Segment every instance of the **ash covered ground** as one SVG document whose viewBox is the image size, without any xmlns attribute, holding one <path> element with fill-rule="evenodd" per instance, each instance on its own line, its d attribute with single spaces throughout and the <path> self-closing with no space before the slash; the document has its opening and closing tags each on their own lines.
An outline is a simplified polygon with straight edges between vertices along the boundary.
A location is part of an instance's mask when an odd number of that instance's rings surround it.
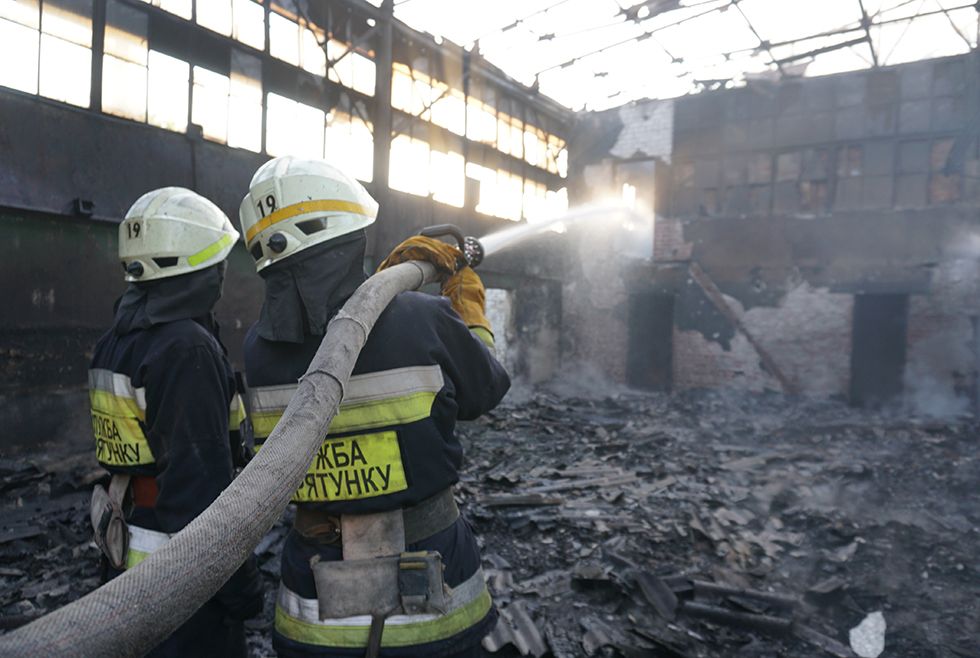
<svg viewBox="0 0 980 658">
<path fill-rule="evenodd" d="M 619 391 L 604 396 L 546 387 L 514 392 L 500 409 L 459 429 L 468 454 L 458 496 L 482 541 L 485 570 L 504 621 L 485 644 L 498 655 L 613 656 L 849 656 L 849 630 L 878 610 L 887 624 L 884 657 L 980 656 L 980 470 L 976 422 L 968 418 L 942 421 L 856 411 L 838 403 L 699 393 L 665 396 Z M 81 596 L 98 585 L 97 552 L 89 540 L 88 491 L 100 473 L 90 452 L 58 459 L 0 459 L 0 627 L 9 630 Z M 269 636 L 279 554 L 286 526 L 280 522 L 256 549 L 268 584 L 266 616 L 249 624 L 250 644 L 256 656 L 272 655 Z"/>
</svg>

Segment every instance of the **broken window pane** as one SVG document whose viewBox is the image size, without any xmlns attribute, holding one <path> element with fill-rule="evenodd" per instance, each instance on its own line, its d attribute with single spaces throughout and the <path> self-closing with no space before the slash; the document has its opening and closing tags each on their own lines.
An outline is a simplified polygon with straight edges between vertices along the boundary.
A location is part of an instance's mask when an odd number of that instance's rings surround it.
<svg viewBox="0 0 980 658">
<path fill-rule="evenodd" d="M 197 23 L 202 26 L 223 35 L 228 36 L 232 35 L 232 9 L 231 0 L 207 0 L 197 2 L 196 15 Z"/>
<path fill-rule="evenodd" d="M 432 105 L 432 122 L 449 130 L 458 135 L 463 135 L 465 131 L 465 106 L 463 93 L 455 89 L 449 90 L 443 84 L 440 98 L 439 96 Z"/>
<path fill-rule="evenodd" d="M 326 66 L 327 57 L 322 44 L 327 38 L 320 32 L 315 32 L 309 28 L 303 27 L 300 32 L 301 44 L 301 67 L 305 70 L 316 75 L 325 76 L 327 71 Z"/>
<path fill-rule="evenodd" d="M 431 184 L 432 196 L 434 200 L 456 207 L 463 207 L 465 191 L 464 160 L 461 154 L 453 152 L 445 153 L 433 150 L 431 154 Z"/>
<path fill-rule="evenodd" d="M 524 157 L 525 161 L 534 166 L 544 167 L 546 150 L 544 141 L 539 136 L 538 132 L 530 126 L 526 126 L 523 137 L 524 145 Z"/>
<path fill-rule="evenodd" d="M 228 102 L 230 87 L 230 81 L 228 77 L 195 65 L 193 72 L 192 122 L 202 127 L 204 138 L 226 143 L 228 135 Z"/>
<path fill-rule="evenodd" d="M 267 97 L 266 151 L 271 155 L 292 155 L 302 157 L 319 158 L 323 157 L 325 116 L 322 110 L 270 92 Z"/>
<path fill-rule="evenodd" d="M 776 181 L 797 181 L 800 177 L 802 169 L 802 151 L 793 151 L 795 152 L 782 153 L 777 156 L 777 172 Z"/>
<path fill-rule="evenodd" d="M 190 68 L 188 62 L 151 50 L 148 57 L 147 119 L 150 124 L 176 131 L 185 131 L 188 123 L 189 83 Z"/>
<path fill-rule="evenodd" d="M 38 30 L 8 20 L 0 19 L 0 58 L 5 62 L 19 62 L 16 66 L 10 65 L 0 66 L 0 85 L 29 93 L 37 93 L 38 75 L 39 35 Z"/>
<path fill-rule="evenodd" d="M 248 55 L 237 50 L 232 50 L 232 69 L 230 83 L 228 131 L 228 146 L 247 149 L 257 153 L 261 150 L 262 96 L 261 71 L 261 61 L 256 57 Z"/>
<path fill-rule="evenodd" d="M 804 181 L 799 183 L 800 203 L 800 210 L 807 212 L 823 212 L 827 210 L 828 204 L 828 187 L 826 181 L 820 180 L 818 181 Z"/>
<path fill-rule="evenodd" d="M 497 122 L 495 112 L 493 108 L 473 98 L 469 98 L 467 102 L 467 137 L 475 141 L 492 145 L 496 145 Z"/>
<path fill-rule="evenodd" d="M 375 62 L 371 59 L 355 52 L 348 56 L 352 59 L 352 71 L 353 81 L 352 88 L 361 93 L 368 96 L 373 96 L 375 92 L 376 76 L 376 69 Z"/>
<path fill-rule="evenodd" d="M 931 175 L 929 183 L 929 204 L 949 204 L 960 200 L 961 194 L 961 177 L 959 174 L 947 175 L 937 172 Z"/>
<path fill-rule="evenodd" d="M 495 171 L 472 162 L 467 162 L 465 168 L 466 177 L 472 179 L 479 181 L 480 185 L 479 190 L 479 194 L 475 208 L 476 211 L 484 214 L 491 215 L 495 215 L 496 185 L 496 173 Z"/>
<path fill-rule="evenodd" d="M 54 2 L 49 0 L 43 4 L 41 17 L 40 70 L 39 93 L 46 97 L 84 107 L 90 106 L 91 56 L 91 0 L 58 0 Z"/>
<path fill-rule="evenodd" d="M 91 17 L 92 11 L 92 0 L 45 0 L 42 8 L 41 31 L 46 34 L 61 38 L 66 41 L 87 47 L 91 47 L 92 29 Z"/>
<path fill-rule="evenodd" d="M 850 145 L 839 149 L 838 154 L 838 177 L 853 177 L 861 175 L 863 154 L 863 148 L 859 145 Z"/>
<path fill-rule="evenodd" d="M 280 59 L 296 66 L 300 66 L 300 52 L 299 25 L 292 21 L 276 13 L 272 13 L 269 17 L 270 53 L 273 57 Z"/>
<path fill-rule="evenodd" d="M 263 7 L 252 0 L 233 0 L 233 21 L 232 36 L 237 40 L 259 50 L 264 50 L 265 44 L 265 11 Z"/>
<path fill-rule="evenodd" d="M 562 188 L 556 191 L 548 191 L 546 194 L 546 216 L 551 217 L 556 217 L 568 211 L 568 197 L 566 188 Z"/>
<path fill-rule="evenodd" d="M 392 106 L 397 109 L 412 113 L 413 84 L 410 70 L 405 65 L 398 63 L 393 64 L 392 83 Z"/>
<path fill-rule="evenodd" d="M 545 185 L 528 179 L 524 184 L 523 213 L 524 218 L 529 222 L 539 221 L 548 217 L 547 192 Z"/>
<path fill-rule="evenodd" d="M 40 17 L 38 0 L 0 0 L 0 19 L 6 19 L 15 23 L 37 30 L 39 26 Z"/>
<path fill-rule="evenodd" d="M 39 92 L 46 97 L 83 107 L 90 106 L 91 54 L 91 49 L 42 33 L 41 40 L 40 75 Z"/>
<path fill-rule="evenodd" d="M 152 0 L 152 5 L 179 16 L 189 21 L 192 17 L 192 0 Z"/>
<path fill-rule="evenodd" d="M 102 78 L 102 111 L 138 121 L 145 121 L 147 109 L 147 17 L 145 13 L 115 0 L 107 5 Z"/>
<path fill-rule="evenodd" d="M 504 170 L 497 170 L 497 188 L 496 192 L 497 198 L 496 209 L 494 214 L 499 217 L 516 221 L 520 220 L 522 212 L 523 190 L 523 182 L 520 176 L 511 174 Z"/>
<path fill-rule="evenodd" d="M 328 74 L 329 79 L 334 82 L 356 90 L 366 95 L 373 95 L 375 83 L 375 64 L 372 60 L 354 51 L 345 43 L 332 39 L 328 42 L 327 57 L 333 64 L 330 68 Z M 400 103 L 406 103 L 411 101 L 403 100 L 408 98 L 404 92 L 404 80 L 405 76 L 411 77 L 406 66 L 397 64 L 393 69 L 393 76 L 402 75 L 398 82 L 400 86 L 399 93 Z M 393 81 L 393 99 L 395 94 L 395 85 Z M 407 109 L 399 105 L 395 105 L 401 109 Z"/>
<path fill-rule="evenodd" d="M 429 144 L 422 140 L 412 138 L 406 135 L 398 135 L 392 141 L 390 155 L 389 180 L 389 186 L 394 189 L 421 196 L 429 196 Z"/>
<path fill-rule="evenodd" d="M 497 148 L 504 153 L 509 153 L 511 149 L 511 133 L 507 115 L 502 113 L 498 115 L 497 124 Z"/>
<path fill-rule="evenodd" d="M 324 155 L 325 159 L 362 181 L 369 182 L 373 179 L 373 138 L 371 126 L 358 117 L 335 109 L 328 114 L 324 145 Z"/>
<path fill-rule="evenodd" d="M 930 155 L 930 171 L 941 171 L 945 169 L 946 163 L 953 148 L 955 141 L 951 138 L 942 138 L 934 141 L 931 146 Z"/>
</svg>

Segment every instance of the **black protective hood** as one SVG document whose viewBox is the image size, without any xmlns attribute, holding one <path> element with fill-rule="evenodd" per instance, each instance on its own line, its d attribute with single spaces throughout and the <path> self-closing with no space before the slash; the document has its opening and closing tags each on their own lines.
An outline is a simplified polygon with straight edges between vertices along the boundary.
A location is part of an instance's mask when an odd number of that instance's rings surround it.
<svg viewBox="0 0 980 658">
<path fill-rule="evenodd" d="M 266 283 L 266 296 L 256 328 L 259 336 L 271 341 L 303 343 L 308 336 L 321 336 L 325 334 L 327 323 L 362 282 L 367 278 L 363 270 L 363 263 L 366 246 L 366 233 L 362 230 L 308 248 L 282 261 L 270 265 L 260 272 Z"/>
<path fill-rule="evenodd" d="M 136 329 L 147 329 L 153 326 L 184 319 L 195 319 L 216 334 L 217 324 L 213 317 L 212 309 L 221 296 L 227 263 L 223 261 L 211 267 L 182 275 L 144 282 L 132 282 L 117 302 L 113 330 L 118 335 L 124 335 Z"/>
</svg>

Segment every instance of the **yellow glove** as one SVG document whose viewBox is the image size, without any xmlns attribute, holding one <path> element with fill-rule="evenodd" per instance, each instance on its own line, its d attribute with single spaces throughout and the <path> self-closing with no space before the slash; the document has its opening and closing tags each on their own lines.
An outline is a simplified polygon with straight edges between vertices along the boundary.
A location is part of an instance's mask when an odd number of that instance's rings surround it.
<svg viewBox="0 0 980 658">
<path fill-rule="evenodd" d="M 452 275 L 456 272 L 458 262 L 462 257 L 462 252 L 456 247 L 437 239 L 423 236 L 413 236 L 399 244 L 378 267 L 379 272 L 395 265 L 411 260 L 417 260 L 431 263 L 436 268 L 442 279 Z"/>
<path fill-rule="evenodd" d="M 480 278 L 471 267 L 465 266 L 456 273 L 448 278 L 443 285 L 441 293 L 450 300 L 453 308 L 473 333 L 489 346 L 493 348 L 494 340 L 491 326 L 485 314 L 485 288 Z"/>
<path fill-rule="evenodd" d="M 378 267 L 378 272 L 408 260 L 419 260 L 428 262 L 435 266 L 443 281 L 441 294 L 449 298 L 454 309 L 468 327 L 488 346 L 493 347 L 494 340 L 490 324 L 485 315 L 485 288 L 480 278 L 472 268 L 466 266 L 457 271 L 457 266 L 463 257 L 462 253 L 457 247 L 433 238 L 422 236 L 412 236 L 398 245 Z"/>
</svg>

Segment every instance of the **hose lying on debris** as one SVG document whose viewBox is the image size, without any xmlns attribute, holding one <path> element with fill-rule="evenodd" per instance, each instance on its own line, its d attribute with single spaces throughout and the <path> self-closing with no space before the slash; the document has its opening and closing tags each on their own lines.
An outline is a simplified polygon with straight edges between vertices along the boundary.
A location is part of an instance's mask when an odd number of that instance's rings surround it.
<svg viewBox="0 0 980 658">
<path fill-rule="evenodd" d="M 140 656 L 168 636 L 219 590 L 280 516 L 302 480 L 340 404 L 346 383 L 375 321 L 397 293 L 418 288 L 435 278 L 435 269 L 427 263 L 412 261 L 383 270 L 363 283 L 330 323 L 323 341 L 277 426 L 253 460 L 210 506 L 165 545 L 134 568 L 82 598 L 0 638 L 0 656 Z"/>
</svg>

